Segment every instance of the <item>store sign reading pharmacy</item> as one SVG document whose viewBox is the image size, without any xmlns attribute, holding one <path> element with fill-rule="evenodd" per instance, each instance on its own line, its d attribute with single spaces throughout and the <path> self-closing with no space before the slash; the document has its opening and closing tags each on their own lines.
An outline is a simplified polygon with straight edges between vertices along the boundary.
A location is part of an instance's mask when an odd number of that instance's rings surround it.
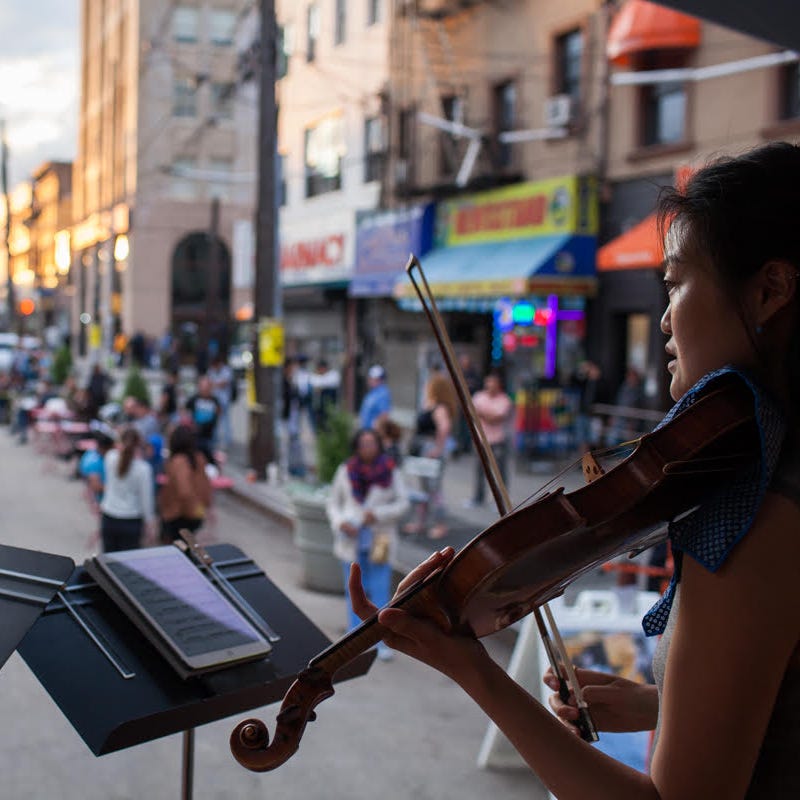
<svg viewBox="0 0 800 800">
<path fill-rule="evenodd" d="M 335 234 L 322 238 L 309 241 L 302 241 L 286 245 L 281 248 L 281 254 L 280 265 L 282 270 L 301 270 L 317 268 L 331 268 L 343 265 L 345 254 L 345 234 Z"/>
</svg>

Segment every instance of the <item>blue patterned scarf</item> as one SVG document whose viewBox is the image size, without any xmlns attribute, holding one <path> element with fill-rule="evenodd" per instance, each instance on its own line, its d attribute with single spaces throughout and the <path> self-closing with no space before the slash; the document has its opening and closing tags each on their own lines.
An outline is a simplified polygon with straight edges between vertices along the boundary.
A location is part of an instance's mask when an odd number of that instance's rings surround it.
<svg viewBox="0 0 800 800">
<path fill-rule="evenodd" d="M 760 442 L 759 455 L 750 466 L 745 468 L 713 496 L 689 514 L 669 524 L 668 533 L 674 556 L 674 574 L 664 594 L 645 615 L 642 624 L 647 636 L 663 633 L 666 625 L 680 578 L 683 553 L 688 554 L 709 571 L 716 572 L 723 564 L 734 547 L 750 529 L 776 467 L 786 429 L 785 421 L 773 399 L 746 374 L 732 367 L 726 367 L 705 376 L 682 397 L 657 427 L 667 424 L 678 414 L 688 408 L 722 376 L 733 374 L 739 376 L 752 392 Z"/>
</svg>

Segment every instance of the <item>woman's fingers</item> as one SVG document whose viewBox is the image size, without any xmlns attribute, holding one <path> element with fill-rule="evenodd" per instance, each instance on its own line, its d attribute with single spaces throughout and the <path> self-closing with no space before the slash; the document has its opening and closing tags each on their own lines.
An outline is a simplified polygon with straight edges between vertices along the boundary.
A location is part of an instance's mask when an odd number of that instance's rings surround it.
<svg viewBox="0 0 800 800">
<path fill-rule="evenodd" d="M 456 551 L 451 547 L 446 547 L 441 550 L 433 553 L 423 562 L 416 567 L 404 577 L 398 586 L 397 592 L 400 593 L 445 565 L 454 557 Z"/>
<path fill-rule="evenodd" d="M 363 587 L 360 566 L 356 563 L 351 563 L 348 585 L 351 602 L 353 610 L 360 619 L 365 620 L 373 616 L 377 612 L 377 607 L 368 599 Z"/>
</svg>

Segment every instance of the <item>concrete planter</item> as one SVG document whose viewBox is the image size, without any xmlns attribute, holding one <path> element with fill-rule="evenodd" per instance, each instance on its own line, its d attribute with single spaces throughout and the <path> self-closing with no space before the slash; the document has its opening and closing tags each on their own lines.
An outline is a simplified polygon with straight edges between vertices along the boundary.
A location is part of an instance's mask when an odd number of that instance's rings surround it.
<svg viewBox="0 0 800 800">
<path fill-rule="evenodd" d="M 341 563 L 333 554 L 333 537 L 325 510 L 325 504 L 329 486 L 315 487 L 302 483 L 291 484 L 288 490 L 294 513 L 294 540 L 300 554 L 301 574 L 301 585 L 309 589 L 327 593 L 344 594 L 344 587 Z"/>
</svg>

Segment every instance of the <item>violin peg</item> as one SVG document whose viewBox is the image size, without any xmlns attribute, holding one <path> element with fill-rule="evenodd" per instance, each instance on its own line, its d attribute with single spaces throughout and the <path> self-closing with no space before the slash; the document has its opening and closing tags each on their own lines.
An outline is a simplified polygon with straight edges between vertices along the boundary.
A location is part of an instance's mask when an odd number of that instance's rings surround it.
<svg viewBox="0 0 800 800">
<path fill-rule="evenodd" d="M 314 721 L 317 719 L 317 715 L 315 711 L 310 711 L 308 714 L 307 719 L 309 722 Z"/>
</svg>

